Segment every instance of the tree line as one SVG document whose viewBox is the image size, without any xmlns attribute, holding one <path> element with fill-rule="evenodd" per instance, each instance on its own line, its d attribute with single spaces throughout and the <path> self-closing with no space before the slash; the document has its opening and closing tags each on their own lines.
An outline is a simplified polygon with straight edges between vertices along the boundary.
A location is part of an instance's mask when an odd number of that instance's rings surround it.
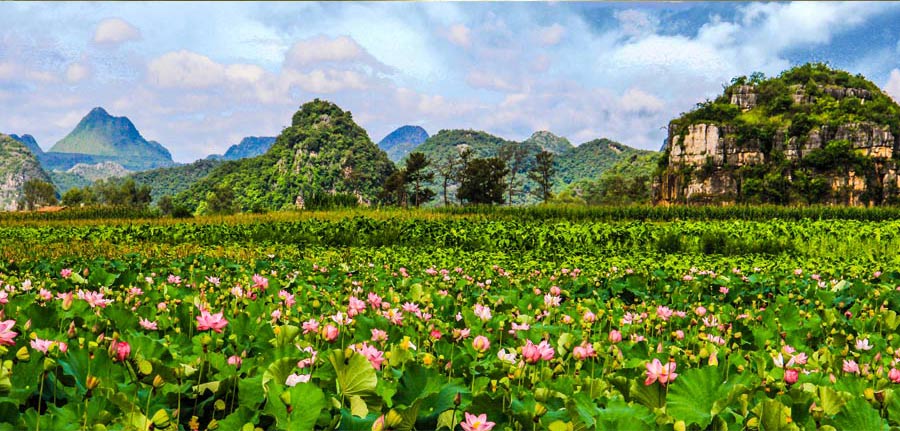
<svg viewBox="0 0 900 431">
<path fill-rule="evenodd" d="M 464 147 L 437 162 L 430 160 L 423 152 L 413 152 L 407 156 L 404 166 L 389 176 L 378 198 L 386 205 L 419 207 L 438 198 L 437 194 L 425 185 L 430 184 L 438 186 L 444 206 L 450 205 L 453 198 L 451 190 L 454 185 L 456 201 L 465 204 L 512 204 L 516 196 L 523 191 L 524 178 L 528 178 L 538 186 L 527 191 L 545 203 L 552 198 L 553 177 L 556 173 L 553 153 L 542 151 L 536 154 L 532 162 L 526 149 L 520 146 L 503 146 L 496 157 L 475 158 L 470 149 Z M 530 161 L 530 169 L 522 172 Z"/>
</svg>

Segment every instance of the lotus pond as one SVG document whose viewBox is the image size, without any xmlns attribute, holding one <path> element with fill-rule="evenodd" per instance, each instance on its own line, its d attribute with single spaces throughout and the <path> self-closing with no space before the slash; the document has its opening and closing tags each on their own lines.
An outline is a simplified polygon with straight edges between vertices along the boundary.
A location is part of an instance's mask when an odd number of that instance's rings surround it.
<svg viewBox="0 0 900 431">
<path fill-rule="evenodd" d="M 583 246 L 566 252 L 549 246 L 511 252 L 433 244 L 419 248 L 389 244 L 346 247 L 271 242 L 250 244 L 244 256 L 225 241 L 208 242 L 186 254 L 144 239 L 71 244 L 74 251 L 111 246 L 118 254 L 107 258 L 63 253 L 63 226 L 42 239 L 32 230 L 7 230 L 3 236 L 6 253 L 13 253 L 11 240 L 43 242 L 52 253 L 0 263 L 0 430 L 187 430 L 322 429 L 361 430 L 814 429 L 884 429 L 900 427 L 900 315 L 900 276 L 892 262 L 877 262 L 864 254 L 802 264 L 804 250 L 790 240 L 787 253 L 704 253 L 701 249 L 666 251 L 659 229 L 685 229 L 674 224 L 639 227 L 613 224 L 609 231 L 649 238 L 647 249 Z M 830 235 L 851 237 L 861 229 L 883 229 L 879 238 L 893 238 L 891 225 L 836 222 L 816 230 L 814 222 L 796 221 L 787 226 L 805 232 L 803 241 L 812 242 Z M 470 222 L 477 229 L 520 229 L 515 236 L 548 235 L 547 228 Z M 696 222 L 689 228 L 736 229 L 732 223 Z M 420 231 L 438 235 L 441 221 L 420 220 Z M 597 233 L 599 226 L 576 222 L 567 228 Z"/>
</svg>

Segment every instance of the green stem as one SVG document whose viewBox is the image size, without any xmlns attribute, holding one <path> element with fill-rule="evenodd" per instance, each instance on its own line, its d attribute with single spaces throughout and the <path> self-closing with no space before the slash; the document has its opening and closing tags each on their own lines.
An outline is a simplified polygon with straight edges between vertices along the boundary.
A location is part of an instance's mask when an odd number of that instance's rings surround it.
<svg viewBox="0 0 900 431">
<path fill-rule="evenodd" d="M 40 386 L 39 392 L 39 396 L 37 409 L 38 413 L 37 421 L 35 431 L 39 431 L 40 427 L 41 419 L 40 408 L 42 401 L 43 391 L 46 372 L 42 371 Z"/>
</svg>

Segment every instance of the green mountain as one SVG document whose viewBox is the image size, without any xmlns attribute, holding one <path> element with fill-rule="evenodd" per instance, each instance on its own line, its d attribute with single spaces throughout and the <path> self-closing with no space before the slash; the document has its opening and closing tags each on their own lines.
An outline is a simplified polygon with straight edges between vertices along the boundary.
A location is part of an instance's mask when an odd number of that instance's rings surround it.
<svg viewBox="0 0 900 431">
<path fill-rule="evenodd" d="M 385 151 L 393 162 L 398 163 L 410 153 L 416 150 L 417 147 L 426 141 L 429 137 L 428 133 L 421 126 L 412 126 L 406 125 L 395 130 L 386 136 L 378 143 L 378 147 Z"/>
<path fill-rule="evenodd" d="M 699 103 L 695 109 L 673 120 L 669 126 L 668 142 L 656 182 L 653 198 L 660 203 L 732 203 L 736 202 L 785 204 L 808 203 L 871 205 L 900 203 L 900 177 L 898 173 L 897 152 L 900 147 L 900 105 L 863 76 L 832 69 L 823 64 L 804 64 L 767 79 L 760 73 L 734 78 L 717 99 Z"/>
<path fill-rule="evenodd" d="M 127 169 L 135 171 L 173 165 L 174 163 L 168 150 L 157 142 L 146 140 L 137 130 L 131 121 L 125 117 L 113 117 L 100 107 L 91 110 L 67 136 L 55 144 L 47 153 L 45 164 L 51 169 L 67 170 L 79 163 L 92 164 L 109 161 L 118 163 Z"/>
<path fill-rule="evenodd" d="M 472 157 L 480 158 L 497 156 L 501 147 L 512 142 L 482 131 L 454 129 L 456 130 L 442 130 L 430 137 L 426 141 L 416 148 L 416 151 L 424 153 L 431 161 L 439 161 L 447 159 L 450 155 L 458 155 L 463 148 L 468 148 L 472 153 Z"/>
<path fill-rule="evenodd" d="M 190 188 L 196 182 L 210 174 L 217 167 L 224 162 L 219 160 L 201 159 L 189 164 L 160 168 L 130 174 L 138 185 L 146 185 L 151 187 L 151 196 L 154 202 L 164 195 L 175 196 Z"/>
<path fill-rule="evenodd" d="M 22 143 L 39 159 L 45 154 L 38 144 L 33 136 L 29 134 L 25 134 L 21 136 L 13 134 L 9 135 L 9 137 Z"/>
<path fill-rule="evenodd" d="M 263 154 L 275 143 L 276 137 L 252 137 L 244 137 L 239 144 L 233 145 L 222 155 L 215 154 L 207 157 L 207 159 L 214 160 L 237 160 L 245 158 L 255 157 Z"/>
<path fill-rule="evenodd" d="M 395 168 L 385 153 L 372 143 L 365 130 L 355 123 L 350 112 L 343 111 L 333 103 L 317 99 L 304 104 L 294 115 L 291 126 L 282 131 L 270 149 L 262 156 L 223 163 L 180 195 L 179 200 L 196 207 L 209 193 L 220 185 L 234 189 L 236 202 L 244 209 L 257 208 L 275 209 L 301 207 L 308 201 L 313 202 L 323 196 L 338 193 L 354 194 L 362 201 L 370 200 L 379 192 L 384 181 Z"/>
<path fill-rule="evenodd" d="M 548 131 L 536 131 L 527 140 L 523 141 L 524 144 L 531 145 L 535 145 L 541 149 L 539 150 L 545 150 L 551 153 L 557 154 L 561 154 L 572 149 L 573 147 L 569 140 L 563 137 L 559 137 Z"/>
<path fill-rule="evenodd" d="M 611 140 L 603 138 L 590 141 L 558 154 L 555 159 L 557 171 L 557 182 L 558 186 L 569 184 L 581 179 L 588 179 L 597 178 L 620 161 L 638 155 L 652 154 L 652 151 L 639 150 Z"/>
<path fill-rule="evenodd" d="M 50 178 L 40 165 L 35 155 L 22 143 L 6 135 L 0 134 L 0 210 L 18 210 L 18 202 L 22 196 L 24 184 L 31 179 L 39 179 L 50 183 Z"/>
</svg>

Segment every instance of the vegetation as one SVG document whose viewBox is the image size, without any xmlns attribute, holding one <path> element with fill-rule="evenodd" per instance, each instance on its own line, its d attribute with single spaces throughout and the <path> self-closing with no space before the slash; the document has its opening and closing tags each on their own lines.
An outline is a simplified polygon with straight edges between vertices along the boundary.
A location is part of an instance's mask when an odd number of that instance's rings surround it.
<svg viewBox="0 0 900 431">
<path fill-rule="evenodd" d="M 839 128 L 878 127 L 888 130 L 896 137 L 900 131 L 900 106 L 875 85 L 861 76 L 833 69 L 822 63 L 809 63 L 783 72 L 777 77 L 767 78 L 760 73 L 734 78 L 719 98 L 701 103 L 693 110 L 672 121 L 673 135 L 684 137 L 690 125 L 704 123 L 717 124 L 735 144 L 750 151 L 759 151 L 765 159 L 765 164 L 738 168 L 727 165 L 721 168 L 741 186 L 736 197 L 738 202 L 783 204 L 790 203 L 849 202 L 848 190 L 832 188 L 831 182 L 848 178 L 850 171 L 866 179 L 866 192 L 859 200 L 864 203 L 884 204 L 884 186 L 873 164 L 894 162 L 860 154 L 851 142 L 842 141 L 834 136 Z M 732 96 L 747 88 L 756 96 L 755 105 L 744 111 L 730 101 Z M 823 146 L 801 154 L 799 158 L 786 157 L 786 152 L 809 141 L 815 133 Z"/>
<path fill-rule="evenodd" d="M 62 197 L 63 204 L 67 206 L 91 206 L 95 205 L 116 206 L 145 207 L 151 203 L 151 191 L 149 186 L 139 185 L 131 178 L 111 178 L 94 182 L 91 186 L 79 189 L 75 188 L 69 190 Z"/>
<path fill-rule="evenodd" d="M 503 194 L 506 189 L 502 179 L 510 172 L 504 161 L 499 158 L 476 158 L 465 162 L 460 172 L 460 184 L 457 195 L 461 202 L 472 204 L 488 204 L 497 203 L 501 205 L 504 201 Z"/>
<path fill-rule="evenodd" d="M 426 141 L 429 137 L 428 133 L 420 126 L 412 126 L 406 125 L 395 130 L 378 142 L 378 147 L 386 152 L 390 160 L 396 163 L 400 163 L 409 153 L 416 151 L 417 147 Z"/>
<path fill-rule="evenodd" d="M 54 185 L 48 182 L 36 178 L 26 181 L 23 187 L 23 197 L 18 207 L 31 211 L 44 206 L 55 205 L 58 203 L 57 194 Z"/>
<path fill-rule="evenodd" d="M 171 196 L 175 196 L 189 188 L 193 184 L 205 177 L 215 168 L 222 164 L 222 161 L 215 160 L 203 159 L 184 165 L 162 168 L 130 174 L 130 178 L 134 179 L 136 183 L 150 187 L 152 199 L 156 201 L 163 196 L 167 195 Z"/>
<path fill-rule="evenodd" d="M 557 173 L 554 164 L 554 154 L 547 151 L 542 151 L 536 155 L 534 169 L 528 172 L 528 178 L 532 181 L 537 184 L 537 188 L 533 193 L 540 198 L 543 203 L 547 203 L 552 196 L 553 177 Z"/>
<path fill-rule="evenodd" d="M 709 428 L 874 429 L 900 426 L 896 390 L 899 379 L 893 352 L 900 350 L 898 305 L 900 226 L 897 221 L 809 220 L 811 216 L 889 217 L 899 210 L 823 207 L 532 207 L 524 209 L 492 206 L 400 211 L 353 210 L 146 220 L 22 221 L 0 227 L 0 278 L 6 286 L 2 300 L 0 429 L 242 429 L 369 429 L 382 427 L 450 430 L 493 422 L 496 429 L 705 429 Z M 675 219 L 657 224 L 626 218 L 627 214 Z"/>
<path fill-rule="evenodd" d="M 598 139 L 580 145 L 556 157 L 558 177 L 557 184 L 568 185 L 580 179 L 592 179 L 597 178 L 603 173 L 621 160 L 637 155 L 653 154 L 649 151 L 637 150 L 619 143 L 606 139 Z"/>
<path fill-rule="evenodd" d="M 370 141 L 365 131 L 353 121 L 352 115 L 332 103 L 318 100 L 304 104 L 295 114 L 291 126 L 282 131 L 271 148 L 262 156 L 223 163 L 178 195 L 177 199 L 195 208 L 208 193 L 220 185 L 242 191 L 234 197 L 240 210 L 259 208 L 268 210 L 294 208 L 302 203 L 304 207 L 311 208 L 319 203 L 330 205 L 339 202 L 357 202 L 359 196 L 364 200 L 374 200 L 385 180 L 396 169 L 385 154 Z M 342 195 L 338 198 L 330 198 L 325 195 Z"/>
<path fill-rule="evenodd" d="M 13 210 L 18 209 L 19 204 L 23 197 L 24 186 L 30 180 L 38 180 L 50 183 L 50 178 L 42 168 L 36 157 L 24 144 L 6 135 L 0 134 L 0 177 L 4 178 L 5 183 L 0 188 L 0 210 Z"/>
</svg>

